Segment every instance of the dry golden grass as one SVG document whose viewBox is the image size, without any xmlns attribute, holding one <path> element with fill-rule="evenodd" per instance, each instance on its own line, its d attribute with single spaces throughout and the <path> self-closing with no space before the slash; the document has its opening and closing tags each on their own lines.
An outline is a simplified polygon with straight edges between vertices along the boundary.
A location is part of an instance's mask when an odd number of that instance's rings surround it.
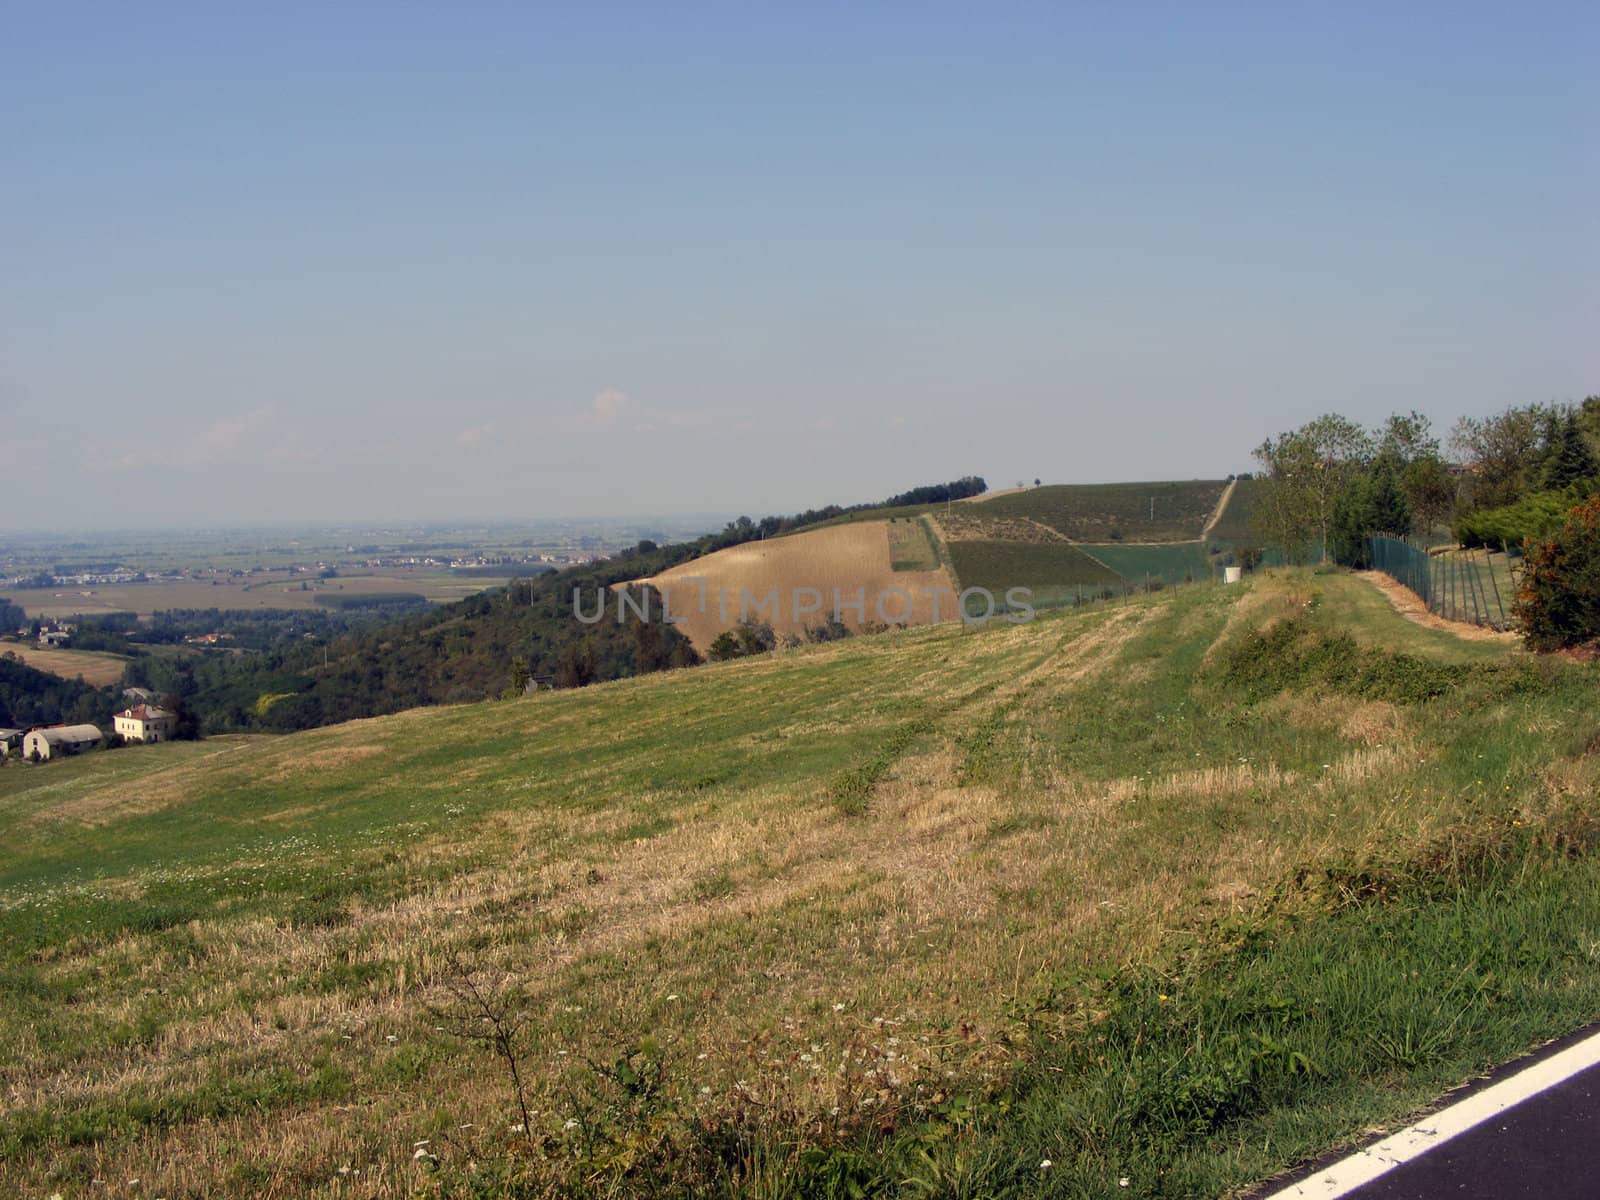
<svg viewBox="0 0 1600 1200">
<path fill-rule="evenodd" d="M 953 585 L 948 570 L 898 571 L 892 570 L 886 520 L 837 525 L 785 537 L 763 540 L 725 549 L 673 568 L 646 581 L 661 589 L 674 616 L 683 618 L 682 630 L 702 653 L 716 636 L 740 620 L 742 592 L 747 592 L 754 602 L 777 590 L 779 616 L 756 615 L 769 621 L 777 635 L 804 635 L 806 626 L 819 623 L 832 609 L 835 588 L 847 604 L 863 590 L 866 597 L 866 621 L 927 625 L 934 620 L 934 590 L 945 592 L 938 604 L 940 620 L 953 620 L 957 611 Z M 796 617 L 793 596 L 796 589 L 813 589 L 820 597 L 822 612 Z M 910 592 L 909 616 L 899 596 L 886 596 L 881 617 L 876 600 L 893 588 Z M 842 615 L 846 625 L 857 629 L 863 622 L 855 611 L 847 608 Z M 803 605 L 820 602 L 806 595 Z"/>
<path fill-rule="evenodd" d="M 108 686 L 122 679 L 127 660 L 120 656 L 93 651 L 51 648 L 42 648 L 30 643 L 0 643 L 0 653 L 13 653 L 33 668 L 68 679 L 82 678 L 84 682 L 96 687 Z"/>
</svg>

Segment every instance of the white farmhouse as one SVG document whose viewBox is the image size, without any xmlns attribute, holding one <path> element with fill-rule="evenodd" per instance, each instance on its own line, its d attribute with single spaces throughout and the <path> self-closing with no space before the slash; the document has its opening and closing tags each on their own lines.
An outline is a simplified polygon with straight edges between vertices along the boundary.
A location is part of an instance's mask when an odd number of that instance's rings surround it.
<svg viewBox="0 0 1600 1200">
<path fill-rule="evenodd" d="M 139 704 L 116 714 L 114 718 L 114 730 L 127 741 L 156 742 L 171 740 L 176 728 L 176 718 L 174 714 L 161 708 L 145 704 Z"/>
</svg>

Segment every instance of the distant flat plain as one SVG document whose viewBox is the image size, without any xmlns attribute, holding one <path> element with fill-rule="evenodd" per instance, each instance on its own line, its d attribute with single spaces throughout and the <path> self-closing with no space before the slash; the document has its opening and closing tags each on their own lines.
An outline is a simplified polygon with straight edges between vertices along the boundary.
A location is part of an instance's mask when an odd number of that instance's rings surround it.
<svg viewBox="0 0 1600 1200">
<path fill-rule="evenodd" d="M 163 609 L 305 609 L 325 606 L 339 598 L 414 593 L 436 602 L 449 602 L 506 583 L 506 578 L 463 577 L 435 568 L 386 567 L 369 571 L 352 570 L 326 580 L 282 570 L 243 576 L 98 586 L 11 590 L 7 595 L 32 618 L 55 618 L 132 611 L 144 617 Z"/>
</svg>

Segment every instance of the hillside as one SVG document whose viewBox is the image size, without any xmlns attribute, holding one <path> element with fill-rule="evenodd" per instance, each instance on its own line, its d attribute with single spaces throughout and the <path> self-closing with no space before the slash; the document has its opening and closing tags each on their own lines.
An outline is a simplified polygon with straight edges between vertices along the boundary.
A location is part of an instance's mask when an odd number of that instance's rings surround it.
<svg viewBox="0 0 1600 1200">
<path fill-rule="evenodd" d="M 970 520 L 1012 518 L 1039 523 L 1071 540 L 1089 542 L 1124 541 L 1139 543 L 1160 543 L 1200 539 L 1206 522 L 1222 497 L 1228 481 L 1195 480 L 1098 484 L 1043 485 L 982 494 L 959 501 L 961 508 L 941 503 L 881 506 L 856 510 L 828 518 L 822 525 L 913 516 L 930 513 L 963 517 Z"/>
<path fill-rule="evenodd" d="M 145 1195 L 775 1195 L 1000 1194 L 1217 1195 L 1406 1113 L 1473 1071 L 1600 1014 L 1592 720 L 1600 689 L 1592 667 L 1539 660 L 1405 623 L 1359 578 L 1289 572 L 1236 588 L 1197 588 L 982 630 L 942 625 L 517 700 L 412 712 L 274 739 L 221 738 L 0 771 L 0 1036 L 7 1045 L 0 1192 L 79 1194 L 92 1178 L 138 1179 Z M 502 1059 L 452 1031 L 482 1032 L 462 970 L 494 1013 L 522 1015 L 523 1118 Z"/>
<path fill-rule="evenodd" d="M 936 542 L 922 522 L 871 521 L 834 526 L 749 543 L 703 556 L 641 581 L 658 590 L 696 648 L 704 655 L 717 635 L 739 620 L 744 611 L 771 624 L 777 636 L 804 636 L 807 628 L 830 616 L 837 588 L 844 625 L 856 631 L 865 623 L 925 625 L 935 617 L 935 593 L 944 593 L 938 613 L 943 621 L 955 618 L 955 589 Z M 858 597 L 865 597 L 864 611 L 845 610 L 843 605 Z M 906 593 L 905 598 L 889 594 L 894 588 Z M 773 593 L 773 603 L 757 608 Z"/>
<path fill-rule="evenodd" d="M 981 589 L 994 598 L 994 611 L 1016 610 L 1004 600 L 1011 589 L 1026 589 L 1019 602 L 1043 609 L 1082 604 L 1114 593 L 1208 580 L 1233 563 L 1233 537 L 1209 537 L 1208 522 L 1225 520 L 1232 509 L 1226 480 L 1180 482 L 1045 486 L 971 495 L 959 500 L 859 507 L 781 531 L 779 536 L 676 562 L 668 571 L 638 579 L 658 588 L 676 582 L 669 599 L 674 615 L 689 615 L 682 627 L 700 652 L 738 620 L 741 588 L 758 598 L 777 586 L 787 605 L 794 586 L 849 597 L 862 590 L 871 598 L 892 587 L 905 587 L 918 599 L 904 623 L 921 626 L 933 620 L 933 604 L 923 598 L 932 588 Z M 788 612 L 772 623 L 778 636 L 802 634 L 809 618 L 795 621 Z M 968 613 L 982 613 L 989 606 L 981 596 L 967 601 Z M 940 601 L 939 619 L 950 619 L 955 607 Z M 714 603 L 718 588 L 728 599 L 725 609 Z M 701 602 L 701 579 L 710 602 Z M 861 622 L 846 614 L 852 628 Z"/>
<path fill-rule="evenodd" d="M 80 681 L 39 669 L 25 662 L 13 646 L 0 647 L 0 727 L 28 729 L 32 725 L 59 723 L 107 723 L 115 703 L 113 695 Z"/>
</svg>

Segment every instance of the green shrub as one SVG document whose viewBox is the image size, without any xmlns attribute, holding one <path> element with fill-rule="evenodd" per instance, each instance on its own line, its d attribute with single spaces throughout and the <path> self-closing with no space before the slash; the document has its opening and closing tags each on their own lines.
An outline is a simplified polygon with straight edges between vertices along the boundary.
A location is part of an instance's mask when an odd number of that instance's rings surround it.
<svg viewBox="0 0 1600 1200">
<path fill-rule="evenodd" d="M 1567 512 L 1581 497 L 1572 491 L 1546 491 L 1529 494 L 1509 505 L 1469 513 L 1458 520 L 1453 529 L 1455 538 L 1466 548 L 1487 547 L 1493 548 L 1521 546 L 1525 540 L 1548 535 L 1560 525 Z"/>
<path fill-rule="evenodd" d="M 1514 609 L 1530 650 L 1547 651 L 1600 642 L 1600 494 L 1569 510 L 1561 527 L 1551 538 L 1530 542 L 1525 552 L 1524 568 Z"/>
</svg>

